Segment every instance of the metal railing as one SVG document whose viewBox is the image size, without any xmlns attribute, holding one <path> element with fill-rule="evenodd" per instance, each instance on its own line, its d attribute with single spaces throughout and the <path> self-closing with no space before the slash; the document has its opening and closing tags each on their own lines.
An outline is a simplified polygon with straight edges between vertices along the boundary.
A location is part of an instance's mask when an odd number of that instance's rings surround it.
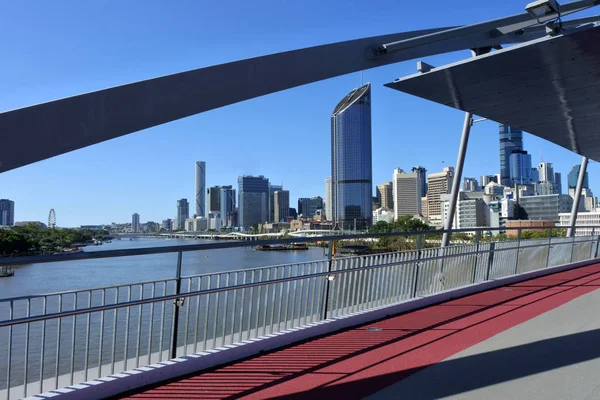
<svg viewBox="0 0 600 400">
<path fill-rule="evenodd" d="M 515 240 L 500 242 L 479 240 L 482 232 L 492 228 L 451 231 L 477 231 L 475 242 L 447 247 L 427 247 L 442 231 L 337 236 L 306 238 L 306 242 L 326 241 L 331 246 L 334 241 L 384 237 L 402 237 L 409 250 L 359 256 L 329 257 L 315 261 L 196 275 L 181 276 L 183 254 L 192 251 L 249 246 L 247 242 L 231 242 L 82 253 L 54 256 L 2 259 L 4 265 L 145 255 L 177 252 L 176 276 L 169 279 L 0 299 L 0 399 L 19 398 L 90 380 L 183 355 L 209 350 L 320 321 L 380 307 L 483 281 L 579 261 L 597 258 L 600 243 L 594 229 L 591 236 L 553 237 L 553 230 L 548 228 L 548 238 L 523 240 L 520 228 Z M 291 243 L 298 238 L 252 242 L 258 244 Z"/>
</svg>

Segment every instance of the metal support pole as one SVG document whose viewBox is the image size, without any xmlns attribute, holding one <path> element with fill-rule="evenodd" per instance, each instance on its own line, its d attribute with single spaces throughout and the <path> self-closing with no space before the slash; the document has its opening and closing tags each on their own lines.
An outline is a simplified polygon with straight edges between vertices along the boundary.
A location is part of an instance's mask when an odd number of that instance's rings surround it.
<svg viewBox="0 0 600 400">
<path fill-rule="evenodd" d="M 576 224 L 576 222 L 579 206 L 581 194 L 583 186 L 588 163 L 588 159 L 585 155 L 582 159 L 581 167 L 580 167 L 576 189 L 570 218 L 569 227 L 567 231 L 567 237 L 574 236 L 575 232 L 573 228 Z"/>
<path fill-rule="evenodd" d="M 183 303 L 183 299 L 176 299 L 173 303 L 174 310 L 172 330 L 171 335 L 172 333 L 171 359 L 177 358 L 177 344 L 178 334 L 179 312 L 180 307 Z M 182 251 L 178 252 L 176 275 L 176 282 L 175 294 L 180 294 L 181 290 L 181 281 L 182 259 Z"/>
<path fill-rule="evenodd" d="M 328 275 L 325 284 L 325 290 L 323 302 L 323 309 L 322 320 L 326 320 L 328 312 L 328 306 L 330 287 L 331 282 L 335 276 Z M 334 241 L 330 241 L 329 244 L 328 270 L 328 274 L 332 271 L 333 261 Z"/>
<path fill-rule="evenodd" d="M 472 113 L 467 112 L 464 119 L 462 135 L 454 174 L 449 206 L 448 213 L 445 223 L 441 246 L 441 247 L 445 247 L 449 245 L 451 234 L 449 231 L 452 229 L 460 187 L 460 181 L 462 177 L 462 172 L 467 149 L 470 131 L 472 124 Z"/>
</svg>

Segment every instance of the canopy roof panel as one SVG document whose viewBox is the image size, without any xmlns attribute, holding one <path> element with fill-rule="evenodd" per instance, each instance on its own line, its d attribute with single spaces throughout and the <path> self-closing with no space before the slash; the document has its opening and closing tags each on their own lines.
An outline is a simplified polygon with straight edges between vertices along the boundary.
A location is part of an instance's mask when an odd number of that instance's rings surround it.
<svg viewBox="0 0 600 400">
<path fill-rule="evenodd" d="M 590 25 L 553 37 L 547 37 L 431 70 L 399 79 L 385 86 L 502 123 L 525 131 L 595 160 L 600 160 L 600 27 Z"/>
</svg>

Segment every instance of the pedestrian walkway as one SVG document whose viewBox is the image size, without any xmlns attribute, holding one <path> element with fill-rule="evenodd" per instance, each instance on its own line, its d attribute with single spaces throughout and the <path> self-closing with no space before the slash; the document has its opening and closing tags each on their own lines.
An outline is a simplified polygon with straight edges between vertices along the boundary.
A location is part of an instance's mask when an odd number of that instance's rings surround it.
<svg viewBox="0 0 600 400">
<path fill-rule="evenodd" d="M 600 313 L 596 312 L 600 299 L 600 263 L 471 295 L 315 339 L 143 390 L 127 396 L 131 399 L 220 399 L 225 398 L 264 399 L 436 399 L 440 398 L 473 399 L 594 399 L 599 398 L 600 363 L 597 359 L 600 337 Z"/>
</svg>

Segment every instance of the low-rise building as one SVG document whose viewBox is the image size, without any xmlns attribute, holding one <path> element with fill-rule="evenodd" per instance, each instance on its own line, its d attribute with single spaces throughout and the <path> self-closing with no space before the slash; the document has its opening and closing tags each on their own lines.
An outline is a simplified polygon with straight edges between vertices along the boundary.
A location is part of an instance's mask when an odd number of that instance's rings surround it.
<svg viewBox="0 0 600 400">
<path fill-rule="evenodd" d="M 394 221 L 394 211 L 391 210 L 387 208 L 381 207 L 374 211 L 373 212 L 373 224 L 375 224 L 380 221 L 383 221 L 387 223 L 393 223 Z"/>
</svg>

